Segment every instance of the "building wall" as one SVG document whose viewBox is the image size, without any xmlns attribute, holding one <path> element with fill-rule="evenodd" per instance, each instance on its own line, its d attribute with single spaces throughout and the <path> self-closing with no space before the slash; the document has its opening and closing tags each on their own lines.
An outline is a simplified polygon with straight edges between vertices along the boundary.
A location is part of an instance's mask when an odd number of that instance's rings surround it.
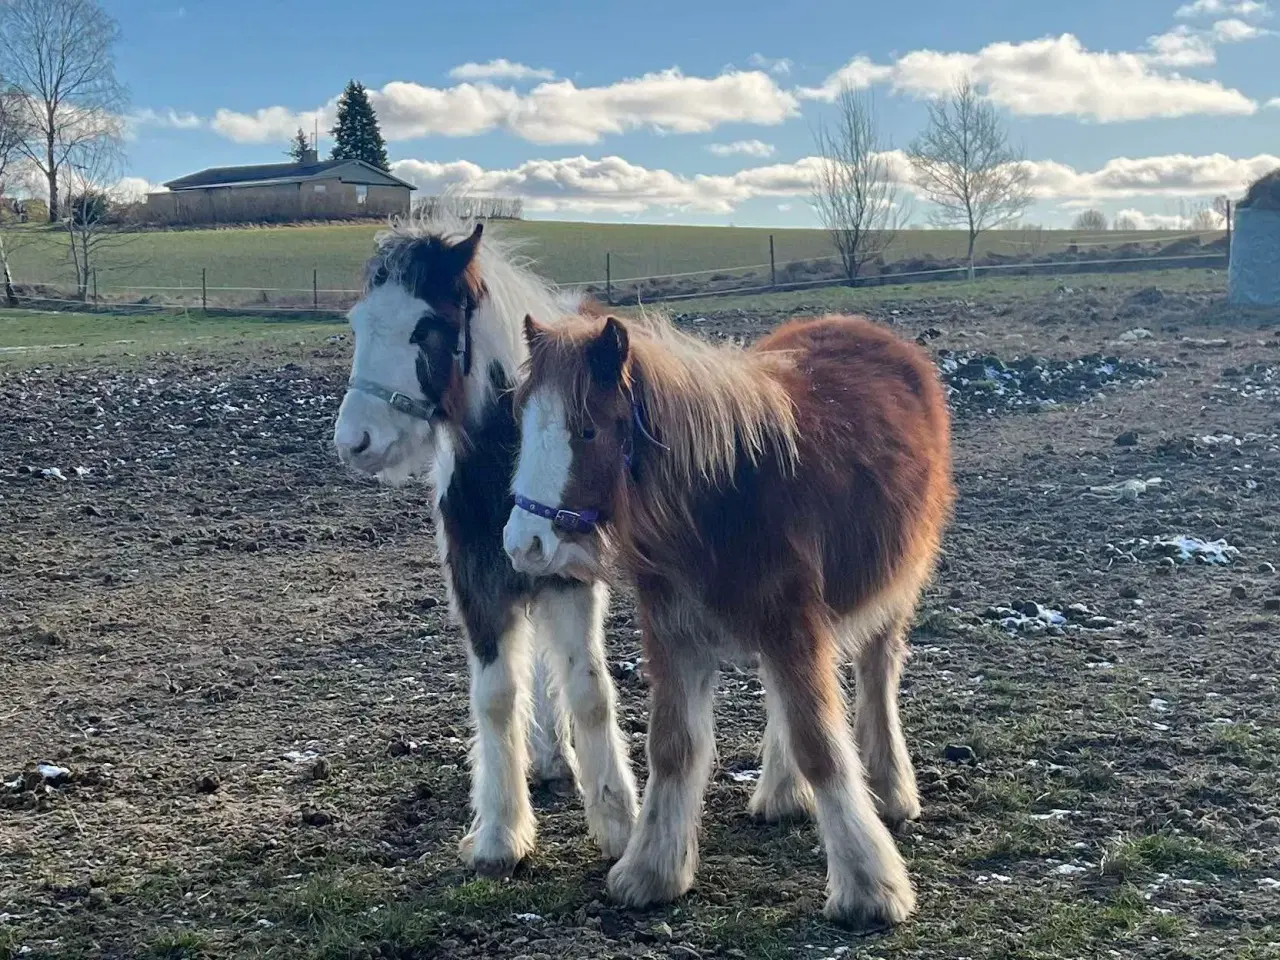
<svg viewBox="0 0 1280 960">
<path fill-rule="evenodd" d="M 148 195 L 145 211 L 146 220 L 157 223 L 180 224 L 259 222 L 283 222 L 304 219 L 322 219 L 366 216 L 381 217 L 410 211 L 410 191 L 407 187 L 374 185 L 367 186 L 362 204 L 358 185 L 330 178 L 299 183 L 186 190 Z"/>
</svg>

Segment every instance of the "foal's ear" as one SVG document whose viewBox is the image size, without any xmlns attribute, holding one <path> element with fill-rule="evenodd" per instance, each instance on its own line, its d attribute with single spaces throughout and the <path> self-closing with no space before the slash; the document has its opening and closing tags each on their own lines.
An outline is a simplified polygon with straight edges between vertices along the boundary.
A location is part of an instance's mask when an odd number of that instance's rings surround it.
<svg viewBox="0 0 1280 960">
<path fill-rule="evenodd" d="M 449 248 L 449 255 L 457 272 L 461 273 L 466 270 L 476 255 L 483 232 L 483 223 L 478 222 L 470 236 Z"/>
<path fill-rule="evenodd" d="M 524 334 L 527 345 L 532 349 L 536 343 L 543 339 L 548 333 L 547 328 L 537 322 L 530 313 L 525 315 L 524 322 Z"/>
<path fill-rule="evenodd" d="M 614 386 L 620 382 L 629 352 L 629 335 L 625 326 L 615 317 L 611 316 L 607 318 L 602 331 L 592 340 L 587 349 L 587 359 L 594 378 L 604 386 Z"/>
</svg>

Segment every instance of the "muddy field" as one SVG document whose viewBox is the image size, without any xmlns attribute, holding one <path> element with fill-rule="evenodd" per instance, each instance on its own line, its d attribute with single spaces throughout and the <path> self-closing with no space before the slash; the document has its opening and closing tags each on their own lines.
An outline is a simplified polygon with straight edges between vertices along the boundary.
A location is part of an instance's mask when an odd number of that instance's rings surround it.
<svg viewBox="0 0 1280 960">
<path fill-rule="evenodd" d="M 812 826 L 762 827 L 746 815 L 763 721 L 761 687 L 748 672 L 725 670 L 717 706 L 719 760 L 708 795 L 701 870 L 693 893 L 669 909 L 638 913 L 613 908 L 577 800 L 563 791 L 539 790 L 539 853 L 508 883 L 473 880 L 454 853 L 468 815 L 466 661 L 442 601 L 426 488 L 386 492 L 339 469 L 328 442 L 347 364 L 344 339 L 256 350 L 256 359 L 135 358 L 123 369 L 81 366 L 0 373 L 0 957 L 551 957 L 1280 958 L 1280 575 L 1280 335 L 1260 319 L 1230 315 L 1213 295 L 1113 292 L 1096 286 L 1030 299 L 886 301 L 871 313 L 929 346 L 954 389 L 958 507 L 941 570 L 921 609 L 904 688 L 904 721 L 920 779 L 925 815 L 899 838 L 921 898 L 918 917 L 892 933 L 855 938 L 820 921 L 824 865 Z M 638 768 L 643 769 L 646 683 L 629 602 L 619 593 L 610 620 L 610 653 Z M 780 317 L 734 313 L 684 318 L 708 337 L 753 337 Z"/>
</svg>

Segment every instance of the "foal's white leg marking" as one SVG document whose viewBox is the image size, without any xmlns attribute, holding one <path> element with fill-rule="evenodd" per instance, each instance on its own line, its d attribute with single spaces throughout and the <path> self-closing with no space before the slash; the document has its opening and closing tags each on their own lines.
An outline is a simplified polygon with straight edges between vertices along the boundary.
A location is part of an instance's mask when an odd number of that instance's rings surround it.
<svg viewBox="0 0 1280 960">
<path fill-rule="evenodd" d="M 533 779 L 538 782 L 577 779 L 577 765 L 571 741 L 571 733 L 560 682 L 549 660 L 553 655 L 549 649 L 537 648 L 535 652 L 533 684 L 533 721 L 530 726 L 529 736 Z"/>
<path fill-rule="evenodd" d="M 559 665 L 560 678 L 573 716 L 576 751 L 589 831 L 599 844 L 606 859 L 618 859 L 626 849 L 636 815 L 637 790 L 625 743 L 618 725 L 614 688 L 604 653 L 603 619 L 609 598 L 605 584 L 563 590 L 548 590 L 539 601 L 539 628 L 546 633 L 549 649 Z"/>
<path fill-rule="evenodd" d="M 472 805 L 474 817 L 471 829 L 460 844 L 460 854 L 467 863 L 484 875 L 506 875 L 534 849 L 536 825 L 529 797 L 526 775 L 529 764 L 526 738 L 530 707 L 530 624 L 521 616 L 500 644 L 498 658 L 486 666 L 471 651 L 471 705 L 476 732 L 472 755 Z"/>
<path fill-rule="evenodd" d="M 609 871 L 608 888 L 612 897 L 628 906 L 637 907 L 674 900 L 692 887 L 698 860 L 698 831 L 700 808 L 714 753 L 713 695 L 716 672 L 714 662 L 693 652 L 675 668 L 679 675 L 654 683 L 649 735 L 650 773 L 636 830 L 622 859 Z"/>
<path fill-rule="evenodd" d="M 812 789 L 797 769 L 791 753 L 785 710 L 774 681 L 769 675 L 767 667 L 762 664 L 759 671 L 761 683 L 764 687 L 767 719 L 764 736 L 761 777 L 749 805 L 749 813 L 768 822 L 808 818 L 814 813 L 814 801 Z"/>
<path fill-rule="evenodd" d="M 864 780 L 862 766 L 843 710 L 831 711 L 811 695 L 797 695 L 797 687 L 780 691 L 793 741 L 792 748 L 800 768 L 813 786 L 818 824 L 828 862 L 828 898 L 824 912 L 832 920 L 860 925 L 902 922 L 914 910 L 915 899 L 902 858 L 888 830 L 879 819 Z"/>
<path fill-rule="evenodd" d="M 899 620 L 890 624 L 864 642 L 856 661 L 857 695 L 855 735 L 859 750 L 866 766 L 867 783 L 875 797 L 877 808 L 882 819 L 891 826 L 919 817 L 921 811 L 915 774 L 901 726 L 898 707 L 900 675 L 907 656 L 905 638 L 906 620 Z"/>
</svg>

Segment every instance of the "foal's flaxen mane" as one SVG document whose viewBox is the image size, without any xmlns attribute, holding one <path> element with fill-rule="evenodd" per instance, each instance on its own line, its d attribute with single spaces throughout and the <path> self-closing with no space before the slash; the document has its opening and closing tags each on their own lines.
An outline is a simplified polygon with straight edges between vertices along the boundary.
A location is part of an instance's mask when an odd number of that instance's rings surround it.
<svg viewBox="0 0 1280 960">
<path fill-rule="evenodd" d="M 786 467 L 797 459 L 795 405 L 777 375 L 791 367 L 791 357 L 783 352 L 757 353 L 732 345 L 713 345 L 678 330 L 664 315 L 648 312 L 624 321 L 629 332 L 630 354 L 626 386 L 636 393 L 647 430 L 666 448 L 657 460 L 659 470 L 676 486 L 687 486 L 698 481 L 723 482 L 732 478 L 741 454 L 756 462 L 766 455 L 775 457 Z M 601 329 L 598 318 L 565 317 L 548 327 L 549 337 L 542 354 L 544 375 L 567 386 L 570 401 L 588 421 L 592 413 L 587 407 L 591 374 L 582 352 L 587 341 Z M 535 384 L 526 380 L 517 391 L 519 404 Z"/>
<path fill-rule="evenodd" d="M 740 453 L 754 463 L 764 456 L 776 457 L 784 466 L 793 465 L 797 457 L 795 406 L 778 374 L 790 368 L 793 361 L 787 353 L 747 351 L 736 345 L 714 345 L 678 330 L 665 316 L 648 313 L 628 322 L 634 379 L 642 384 L 644 415 L 668 451 L 661 460 L 671 474 L 685 483 L 697 479 L 721 481 L 732 479 Z"/>
</svg>

